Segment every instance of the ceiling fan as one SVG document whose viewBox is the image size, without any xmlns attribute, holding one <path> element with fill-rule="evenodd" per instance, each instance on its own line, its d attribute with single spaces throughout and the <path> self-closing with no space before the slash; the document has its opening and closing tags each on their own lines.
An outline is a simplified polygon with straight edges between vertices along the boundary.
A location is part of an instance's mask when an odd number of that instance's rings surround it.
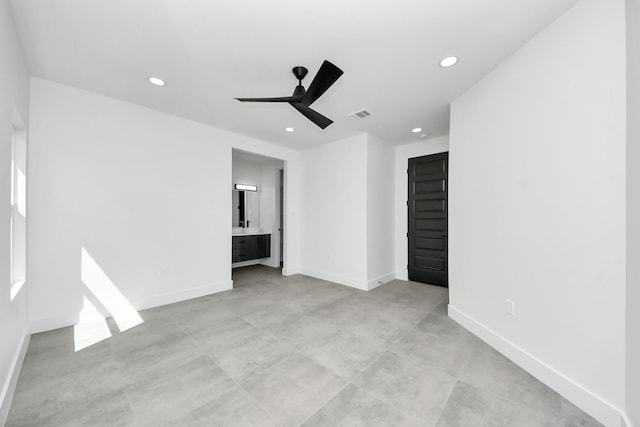
<svg viewBox="0 0 640 427">
<path fill-rule="evenodd" d="M 329 61 L 325 60 L 307 90 L 302 85 L 302 81 L 308 73 L 308 69 L 301 66 L 294 67 L 292 71 L 299 83 L 296 87 L 292 95 L 287 97 L 263 98 L 234 98 L 239 101 L 244 102 L 287 102 L 302 114 L 318 126 L 323 129 L 330 125 L 333 121 L 308 107 L 314 102 L 332 86 L 343 73 L 343 71 Z"/>
</svg>

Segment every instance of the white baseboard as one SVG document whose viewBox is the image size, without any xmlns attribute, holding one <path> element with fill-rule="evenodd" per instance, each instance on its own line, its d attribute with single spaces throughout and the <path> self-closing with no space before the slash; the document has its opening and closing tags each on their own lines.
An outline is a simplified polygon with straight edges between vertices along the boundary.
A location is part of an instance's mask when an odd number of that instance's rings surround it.
<svg viewBox="0 0 640 427">
<path fill-rule="evenodd" d="M 297 267 L 288 267 L 285 262 L 282 271 L 282 275 L 285 276 L 289 276 L 297 274 L 301 274 L 300 269 Z"/>
<path fill-rule="evenodd" d="M 396 277 L 395 273 L 389 273 L 384 275 L 383 275 L 368 281 L 367 288 L 367 290 L 371 290 L 376 288 L 377 287 L 396 279 Z"/>
<path fill-rule="evenodd" d="M 130 301 L 132 307 L 138 311 L 183 301 L 233 289 L 233 284 L 232 280 L 228 280 L 197 287 L 170 292 L 141 299 Z M 91 318 L 94 313 L 83 311 L 82 313 L 78 312 L 68 313 L 58 316 L 48 318 L 36 319 L 30 321 L 30 326 L 32 333 L 36 333 L 71 326 L 78 324 L 81 315 Z M 95 310 L 95 316 L 100 316 L 104 310 Z"/>
<path fill-rule="evenodd" d="M 395 278 L 399 280 L 408 281 L 408 272 L 405 264 L 405 268 L 396 270 L 396 276 Z"/>
<path fill-rule="evenodd" d="M 448 316 L 470 331 L 542 382 L 579 407 L 606 426 L 611 427 L 618 427 L 623 425 L 624 413 L 613 405 L 560 372 L 551 366 L 531 354 L 457 308 L 448 304 Z M 627 427 L 631 425 L 627 422 Z"/>
<path fill-rule="evenodd" d="M 329 281 L 351 287 L 362 290 L 368 290 L 368 283 L 365 281 L 357 279 L 341 276 L 317 270 L 311 269 L 305 267 L 301 267 L 299 271 L 302 274 L 320 279 Z"/>
<path fill-rule="evenodd" d="M 4 426 L 6 422 L 17 384 L 18 379 L 31 336 L 28 328 L 24 333 L 20 345 L 15 354 L 12 361 L 11 369 L 7 376 L 2 388 L 2 394 L 0 397 L 0 425 Z"/>
</svg>

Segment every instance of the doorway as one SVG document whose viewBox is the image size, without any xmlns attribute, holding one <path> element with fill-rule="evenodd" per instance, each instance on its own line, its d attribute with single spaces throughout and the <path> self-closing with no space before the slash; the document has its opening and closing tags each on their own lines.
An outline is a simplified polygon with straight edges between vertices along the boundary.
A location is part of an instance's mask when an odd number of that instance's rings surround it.
<svg viewBox="0 0 640 427">
<path fill-rule="evenodd" d="M 232 148 L 231 188 L 232 212 L 231 260 L 232 278 L 235 269 L 261 265 L 280 271 L 283 259 L 282 254 L 282 216 L 284 212 L 281 200 L 285 190 L 282 181 L 282 175 L 287 166 L 283 160 Z"/>
<path fill-rule="evenodd" d="M 284 170 L 279 168 L 278 173 L 278 190 L 277 194 L 278 206 L 278 223 L 279 243 L 280 241 L 279 247 L 280 267 L 282 268 L 284 264 Z"/>
<path fill-rule="evenodd" d="M 448 152 L 408 159 L 408 276 L 409 280 L 440 286 L 448 287 Z"/>
</svg>

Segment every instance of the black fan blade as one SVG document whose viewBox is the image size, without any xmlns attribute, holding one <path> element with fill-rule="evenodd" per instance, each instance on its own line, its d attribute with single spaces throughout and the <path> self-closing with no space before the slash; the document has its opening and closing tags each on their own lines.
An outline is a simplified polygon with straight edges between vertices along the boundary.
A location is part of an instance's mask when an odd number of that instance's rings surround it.
<svg viewBox="0 0 640 427">
<path fill-rule="evenodd" d="M 317 112 L 305 105 L 300 103 L 291 103 L 292 106 L 302 114 L 321 128 L 324 129 L 332 123 L 333 121 Z"/>
<path fill-rule="evenodd" d="M 322 64 L 318 72 L 314 78 L 302 100 L 301 103 L 308 106 L 310 105 L 329 89 L 343 73 L 343 71 L 333 64 L 325 60 Z"/>
<path fill-rule="evenodd" d="M 290 96 L 286 97 L 282 97 L 264 98 L 233 98 L 242 102 L 286 102 L 290 103 L 295 102 L 300 102 L 303 96 Z"/>
</svg>

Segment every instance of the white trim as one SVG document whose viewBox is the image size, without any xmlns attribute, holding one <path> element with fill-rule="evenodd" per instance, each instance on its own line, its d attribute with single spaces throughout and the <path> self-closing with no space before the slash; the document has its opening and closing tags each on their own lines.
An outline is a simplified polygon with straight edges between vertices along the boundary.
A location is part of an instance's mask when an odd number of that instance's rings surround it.
<svg viewBox="0 0 640 427">
<path fill-rule="evenodd" d="M 163 294 L 137 301 L 132 302 L 132 304 L 136 310 L 144 310 L 187 300 L 230 290 L 233 288 L 233 283 L 231 279 L 219 282 L 213 283 L 197 287 Z"/>
<path fill-rule="evenodd" d="M 378 277 L 373 279 L 369 280 L 367 286 L 367 290 L 371 290 L 376 288 L 393 280 L 396 279 L 396 275 L 392 272 Z"/>
<path fill-rule="evenodd" d="M 333 274 L 317 270 L 311 269 L 305 267 L 301 267 L 299 272 L 302 274 L 320 279 L 329 281 L 362 290 L 368 290 L 368 284 L 366 281 Z"/>
<path fill-rule="evenodd" d="M 7 419 L 10 407 L 13 399 L 19 376 L 30 340 L 31 335 L 28 327 L 24 332 L 20 345 L 15 354 L 12 363 L 10 371 L 7 376 L 3 385 L 0 403 L 0 425 L 4 425 Z"/>
<path fill-rule="evenodd" d="M 616 427 L 623 425 L 623 418 L 626 418 L 623 412 L 604 399 L 568 377 L 543 361 L 531 354 L 457 308 L 449 304 L 447 313 L 450 317 L 531 374 L 539 380 L 556 391 L 564 397 L 602 423 L 607 426 Z M 631 426 L 627 421 L 627 427 Z"/>
<path fill-rule="evenodd" d="M 297 274 L 301 274 L 300 271 L 300 269 L 296 267 L 296 268 L 291 267 L 289 268 L 285 265 L 282 270 L 282 275 L 285 276 L 289 276 Z"/>
<path fill-rule="evenodd" d="M 208 295 L 230 290 L 234 287 L 232 280 L 228 280 L 187 289 L 171 292 L 142 299 L 131 301 L 131 305 L 138 311 L 183 301 Z M 76 325 L 79 321 L 80 312 L 73 312 L 54 317 L 31 320 L 30 325 L 32 333 L 35 333 Z M 83 310 L 82 315 L 86 315 L 90 316 L 92 313 Z M 95 314 L 103 313 L 105 311 L 98 308 Z"/>
</svg>

